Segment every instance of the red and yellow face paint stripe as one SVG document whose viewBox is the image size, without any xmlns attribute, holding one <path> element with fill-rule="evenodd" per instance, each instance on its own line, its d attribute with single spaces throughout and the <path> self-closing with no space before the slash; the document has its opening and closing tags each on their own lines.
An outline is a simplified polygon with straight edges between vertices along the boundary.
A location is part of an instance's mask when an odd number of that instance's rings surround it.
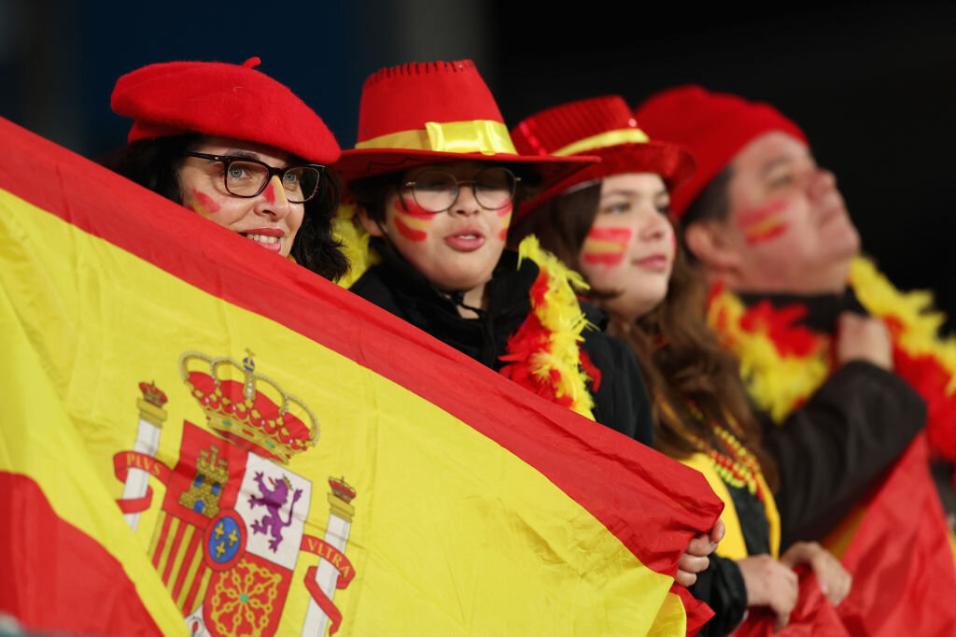
<svg viewBox="0 0 956 637">
<path fill-rule="evenodd" d="M 495 211 L 500 220 L 502 225 L 499 231 L 498 238 L 503 241 L 507 241 L 508 232 L 512 218 L 513 212 L 513 203 L 508 203 L 507 205 Z"/>
<path fill-rule="evenodd" d="M 770 241 L 780 236 L 786 232 L 789 226 L 785 216 L 786 202 L 781 200 L 773 202 L 761 207 L 752 209 L 740 214 L 738 218 L 739 225 L 744 234 L 745 241 L 749 246 Z"/>
<path fill-rule="evenodd" d="M 424 242 L 427 238 L 428 232 L 437 213 L 430 212 L 419 206 L 413 197 L 400 195 L 401 199 L 397 201 L 394 210 L 394 224 L 399 233 L 405 238 L 414 242 Z"/>
<path fill-rule="evenodd" d="M 615 266 L 620 265 L 623 260 L 633 233 L 632 229 L 625 227 L 601 227 L 590 229 L 582 246 L 582 257 L 585 263 L 598 265 Z"/>
</svg>

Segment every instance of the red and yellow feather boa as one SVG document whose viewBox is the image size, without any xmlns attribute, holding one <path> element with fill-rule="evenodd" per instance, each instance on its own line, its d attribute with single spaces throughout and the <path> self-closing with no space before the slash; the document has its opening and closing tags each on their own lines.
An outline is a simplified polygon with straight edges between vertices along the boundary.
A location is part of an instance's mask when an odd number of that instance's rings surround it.
<svg viewBox="0 0 956 637">
<path fill-rule="evenodd" d="M 830 337 L 798 325 L 807 310 L 798 304 L 776 309 L 767 301 L 748 308 L 731 292 L 715 287 L 708 308 L 708 321 L 717 332 L 723 344 L 739 357 L 742 375 L 755 404 L 780 423 L 827 379 L 833 367 Z M 877 269 L 871 261 L 861 257 L 853 260 L 849 283 L 862 305 L 874 316 L 882 319 L 890 329 L 893 338 L 895 371 L 915 388 L 927 402 L 929 438 L 933 448 L 950 460 L 956 460 L 956 337 L 941 338 L 938 334 L 945 317 L 932 308 L 932 295 L 926 291 L 900 292 Z"/>
<path fill-rule="evenodd" d="M 595 368 L 580 347 L 584 330 L 588 324 L 575 294 L 588 288 L 582 277 L 565 266 L 559 259 L 542 249 L 536 238 L 530 235 L 519 244 L 519 260 L 530 259 L 539 267 L 539 274 L 530 291 L 531 312 L 516 332 L 509 337 L 503 361 L 507 363 L 500 371 L 505 376 L 539 395 L 592 419 L 593 400 L 588 387 L 588 381 L 596 390 L 600 382 L 600 371 Z M 370 267 L 378 262 L 378 256 L 369 247 L 369 235 L 354 222 L 354 206 L 341 206 L 334 224 L 334 232 L 351 264 L 350 271 L 337 283 L 348 288 Z"/>
</svg>

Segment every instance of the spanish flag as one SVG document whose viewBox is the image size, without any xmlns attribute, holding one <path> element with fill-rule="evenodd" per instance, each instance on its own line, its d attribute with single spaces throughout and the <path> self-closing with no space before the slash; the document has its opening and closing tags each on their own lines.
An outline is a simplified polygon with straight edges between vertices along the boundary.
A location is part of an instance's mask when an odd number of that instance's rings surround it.
<svg viewBox="0 0 956 637">
<path fill-rule="evenodd" d="M 677 635 L 695 631 L 710 612 L 673 584 L 677 560 L 692 536 L 711 528 L 722 507 L 699 474 L 521 388 L 341 288 L 41 138 L 0 119 L 0 339 L 0 423 L 0 610 L 29 629 L 116 635 L 314 636 Z"/>
</svg>

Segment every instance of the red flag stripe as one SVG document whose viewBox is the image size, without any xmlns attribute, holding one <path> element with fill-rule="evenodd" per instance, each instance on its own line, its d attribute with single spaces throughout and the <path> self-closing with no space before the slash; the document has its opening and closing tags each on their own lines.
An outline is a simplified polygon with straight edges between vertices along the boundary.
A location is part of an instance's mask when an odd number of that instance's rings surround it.
<svg viewBox="0 0 956 637">
<path fill-rule="evenodd" d="M 0 518 L 17 522 L 0 525 L 0 562 L 3 572 L 0 582 L 0 611 L 16 617 L 26 629 L 35 631 L 66 632 L 73 634 L 102 634 L 136 636 L 160 636 L 161 632 L 153 621 L 120 563 L 99 543 L 58 516 L 37 483 L 25 475 L 0 471 Z M 42 594 L 23 583 L 40 580 L 44 582 Z M 111 595 L 104 599 L 105 590 Z"/>
<path fill-rule="evenodd" d="M 197 550 L 202 551 L 200 544 L 203 540 L 204 534 L 197 529 L 192 536 L 187 547 L 184 558 L 172 590 L 172 595 L 173 599 L 178 599 L 180 594 L 191 563 Z M 201 574 L 201 568 L 197 571 Z"/>
<path fill-rule="evenodd" d="M 169 539 L 169 533 L 172 522 L 173 516 L 164 513 L 162 527 L 159 534 L 157 544 L 152 557 L 153 566 L 158 570 L 160 560 L 165 544 Z"/>
</svg>

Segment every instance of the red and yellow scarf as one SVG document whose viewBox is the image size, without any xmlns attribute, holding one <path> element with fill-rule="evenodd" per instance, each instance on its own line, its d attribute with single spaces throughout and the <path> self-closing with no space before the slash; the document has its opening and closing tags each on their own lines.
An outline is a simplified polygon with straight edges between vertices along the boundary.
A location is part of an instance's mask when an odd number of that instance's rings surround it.
<svg viewBox="0 0 956 637">
<path fill-rule="evenodd" d="M 798 304 L 776 309 L 768 302 L 762 302 L 748 308 L 736 295 L 725 289 L 716 288 L 712 293 L 708 311 L 708 321 L 720 336 L 723 345 L 736 354 L 740 361 L 742 375 L 752 398 L 759 408 L 769 413 L 775 422 L 780 423 L 818 389 L 833 370 L 831 336 L 800 326 L 799 321 L 806 313 L 806 308 Z M 932 308 L 932 295 L 926 291 L 899 292 L 870 260 L 860 257 L 851 266 L 849 284 L 860 302 L 870 314 L 883 320 L 889 328 L 893 338 L 895 371 L 915 388 L 927 402 L 929 438 L 933 448 L 950 460 L 956 460 L 956 338 L 937 336 L 945 317 Z"/>
</svg>

